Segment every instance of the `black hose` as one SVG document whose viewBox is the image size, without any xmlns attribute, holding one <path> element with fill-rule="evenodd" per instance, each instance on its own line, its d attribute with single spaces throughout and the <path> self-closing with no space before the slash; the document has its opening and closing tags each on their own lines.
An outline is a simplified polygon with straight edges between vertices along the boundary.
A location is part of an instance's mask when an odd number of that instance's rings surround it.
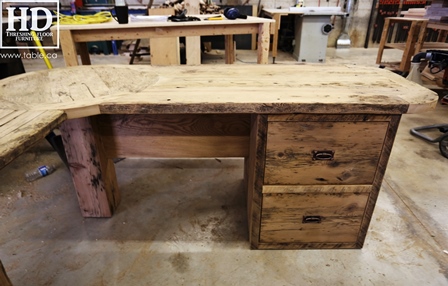
<svg viewBox="0 0 448 286">
<path fill-rule="evenodd" d="M 410 61 L 413 63 L 418 63 L 422 61 L 420 60 L 427 58 L 428 53 L 426 52 L 421 52 L 413 56 L 412 60 Z"/>
</svg>

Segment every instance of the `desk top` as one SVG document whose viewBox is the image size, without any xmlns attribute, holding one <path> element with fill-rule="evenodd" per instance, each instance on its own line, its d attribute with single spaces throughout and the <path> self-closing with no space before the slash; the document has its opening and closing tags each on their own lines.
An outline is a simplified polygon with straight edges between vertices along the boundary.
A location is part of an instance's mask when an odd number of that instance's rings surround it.
<svg viewBox="0 0 448 286">
<path fill-rule="evenodd" d="M 88 115 L 102 113 L 268 113 L 370 113 L 396 114 L 422 112 L 434 108 L 438 98 L 435 93 L 387 70 L 349 65 L 296 65 L 221 65 L 156 67 L 146 66 L 113 65 L 101 66 L 83 66 L 39 71 L 16 76 L 0 81 L 0 106 L 14 110 L 62 110 L 70 117 L 79 116 L 71 111 L 85 109 Z"/>
<path fill-rule="evenodd" d="M 346 65 L 335 66 L 325 65 L 278 65 L 218 65 L 157 67 L 147 66 L 114 65 L 102 66 L 80 66 L 32 72 L 7 78 L 0 81 L 0 169 L 68 118 L 77 118 L 100 114 L 171 114 L 200 113 L 205 114 L 228 113 L 258 113 L 271 114 L 294 113 L 337 114 L 341 113 L 374 114 L 395 114 L 423 112 L 433 109 L 437 103 L 438 97 L 434 92 L 383 69 Z"/>
<path fill-rule="evenodd" d="M 59 30 L 90 30 L 113 29 L 126 29 L 137 28 L 160 27 L 174 27 L 172 26 L 180 27 L 203 26 L 237 25 L 246 24 L 274 23 L 274 20 L 270 19 L 248 16 L 248 19 L 242 19 L 230 20 L 226 19 L 220 20 L 203 20 L 199 21 L 177 22 L 163 22 L 151 21 L 131 22 L 127 24 L 120 24 L 114 20 L 104 23 L 97 24 L 75 25 L 59 25 Z M 210 15 L 188 15 L 204 19 L 212 16 Z M 54 26 L 50 29 L 54 30 L 58 27 Z"/>
</svg>

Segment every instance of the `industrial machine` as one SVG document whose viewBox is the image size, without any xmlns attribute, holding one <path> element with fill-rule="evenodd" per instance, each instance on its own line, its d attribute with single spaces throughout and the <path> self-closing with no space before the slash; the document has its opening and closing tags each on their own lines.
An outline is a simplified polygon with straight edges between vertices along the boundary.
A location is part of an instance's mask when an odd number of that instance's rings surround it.
<svg viewBox="0 0 448 286">
<path fill-rule="evenodd" d="M 420 74 L 418 71 L 418 67 L 421 61 L 424 59 L 428 60 L 428 66 L 431 73 L 435 74 L 440 72 L 444 72 L 443 79 L 443 85 L 448 86 L 448 51 L 440 50 L 428 50 L 428 51 L 419 53 L 413 56 L 411 63 L 412 64 L 410 73 L 408 79 L 416 82 L 421 81 Z M 436 124 L 433 125 L 417 127 L 410 130 L 411 134 L 424 140 L 430 143 L 439 143 L 439 147 L 441 154 L 448 159 L 448 124 Z M 444 134 L 434 138 L 424 133 L 429 132 L 437 130 Z M 442 103 L 448 104 L 448 96 L 446 96 L 442 99 Z"/>
<path fill-rule="evenodd" d="M 337 15 L 338 16 L 343 16 L 347 14 L 346 12 L 342 12 L 340 7 L 291 7 L 289 11 L 300 13 L 296 16 L 295 23 L 295 45 L 293 55 L 299 62 L 304 62 L 321 63 L 325 62 L 326 53 L 328 38 L 328 34 L 333 30 L 333 26 L 331 23 L 331 16 Z"/>
</svg>

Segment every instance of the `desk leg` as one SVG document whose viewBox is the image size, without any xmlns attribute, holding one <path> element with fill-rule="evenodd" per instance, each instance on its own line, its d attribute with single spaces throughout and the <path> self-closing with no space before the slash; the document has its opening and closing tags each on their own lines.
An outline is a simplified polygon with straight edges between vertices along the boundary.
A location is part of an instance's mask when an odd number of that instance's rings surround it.
<svg viewBox="0 0 448 286">
<path fill-rule="evenodd" d="M 76 46 L 71 34 L 71 31 L 67 30 L 62 30 L 58 33 L 60 33 L 60 42 L 63 55 L 66 66 L 77 66 L 79 65 L 77 57 L 77 53 Z"/>
<path fill-rule="evenodd" d="M 269 53 L 270 33 L 270 23 L 262 23 L 259 25 L 258 40 L 258 54 L 257 63 L 260 64 L 268 64 Z"/>
<path fill-rule="evenodd" d="M 264 169 L 266 153 L 267 123 L 267 115 L 252 115 L 251 122 L 250 145 L 249 158 L 245 160 L 245 179 L 248 188 L 247 205 L 249 236 L 250 244 L 252 249 L 257 249 L 259 244 L 261 216 L 262 192 L 264 176 Z"/>
<path fill-rule="evenodd" d="M 225 63 L 228 64 L 233 64 L 235 59 L 235 47 L 233 39 L 233 35 L 225 35 Z"/>
<path fill-rule="evenodd" d="M 111 217 L 120 200 L 120 195 L 118 190 L 114 165 L 112 160 L 106 156 L 101 137 L 98 135 L 96 119 L 92 117 L 67 120 L 61 125 L 60 129 L 63 140 L 69 166 L 82 214 L 85 217 Z"/>
</svg>

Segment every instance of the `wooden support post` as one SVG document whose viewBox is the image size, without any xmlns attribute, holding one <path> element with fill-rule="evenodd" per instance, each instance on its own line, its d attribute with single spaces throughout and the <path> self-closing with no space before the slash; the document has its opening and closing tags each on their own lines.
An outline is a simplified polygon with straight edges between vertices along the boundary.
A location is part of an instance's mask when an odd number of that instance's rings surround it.
<svg viewBox="0 0 448 286">
<path fill-rule="evenodd" d="M 260 64 L 268 64 L 269 53 L 270 39 L 270 24 L 272 23 L 263 23 L 259 25 L 258 48 L 258 52 L 257 63 Z"/>
<path fill-rule="evenodd" d="M 102 140 L 97 129 L 97 123 L 95 117 L 74 119 L 66 121 L 62 124 L 60 129 L 64 144 L 68 162 L 77 194 L 82 214 L 85 217 L 111 217 L 120 200 L 114 165 L 112 159 L 107 157 L 104 149 Z"/>
<path fill-rule="evenodd" d="M 181 65 L 180 64 L 179 37 L 173 37 L 171 38 L 154 38 L 150 39 L 150 47 L 151 65 L 156 66 Z"/>
<path fill-rule="evenodd" d="M 60 42 L 63 55 L 66 66 L 75 66 L 79 65 L 77 57 L 77 52 L 75 43 L 72 37 L 71 32 L 70 30 L 61 30 L 60 32 L 59 30 L 60 36 Z"/>
<path fill-rule="evenodd" d="M 245 180 L 248 186 L 247 207 L 248 218 L 249 238 L 251 248 L 257 249 L 259 244 L 261 216 L 262 192 L 264 176 L 264 166 L 266 154 L 267 122 L 267 115 L 253 115 L 251 121 L 250 147 L 249 156 L 245 161 Z"/>
<path fill-rule="evenodd" d="M 387 36 L 390 25 L 390 19 L 388 18 L 386 18 L 384 24 L 381 38 L 380 43 L 378 48 L 378 52 L 377 57 L 376 64 L 380 64 L 387 40 Z"/>
<path fill-rule="evenodd" d="M 232 64 L 234 63 L 235 55 L 235 47 L 233 39 L 233 35 L 225 35 L 225 63 L 228 64 Z"/>
<path fill-rule="evenodd" d="M 416 21 L 412 21 L 411 24 L 408 34 L 408 35 L 405 47 L 401 61 L 400 66 L 400 71 L 405 72 L 409 71 L 410 67 L 410 62 L 412 57 L 415 53 L 415 47 L 417 42 L 417 38 L 420 31 L 421 23 L 421 22 Z"/>
<path fill-rule="evenodd" d="M 186 38 L 186 65 L 201 65 L 201 43 L 200 36 L 190 36 Z M 188 15 L 200 15 L 200 0 L 185 0 L 184 4 L 186 9 L 187 9 Z"/>
<path fill-rule="evenodd" d="M 90 57 L 88 49 L 87 44 L 86 42 L 81 42 L 79 43 L 78 44 L 78 51 L 80 55 L 81 59 L 82 65 L 91 65 Z"/>
</svg>

